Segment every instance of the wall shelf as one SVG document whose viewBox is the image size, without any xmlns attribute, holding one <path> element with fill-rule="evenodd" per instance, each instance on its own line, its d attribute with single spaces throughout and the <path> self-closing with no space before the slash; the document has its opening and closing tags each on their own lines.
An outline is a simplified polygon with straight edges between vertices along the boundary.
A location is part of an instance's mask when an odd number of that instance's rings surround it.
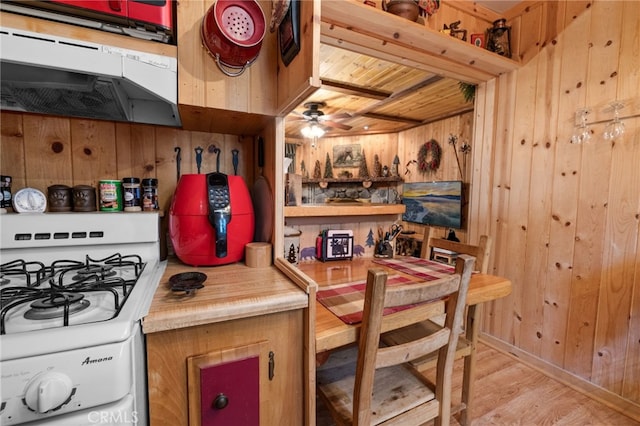
<svg viewBox="0 0 640 426">
<path fill-rule="evenodd" d="M 322 188 L 327 188 L 330 183 L 346 184 L 349 183 L 360 183 L 365 188 L 369 188 L 375 183 L 399 183 L 404 182 L 402 178 L 398 176 L 394 176 L 392 177 L 381 177 L 362 179 L 364 178 L 318 178 L 320 179 L 312 178 L 306 178 L 302 180 L 302 184 L 311 184 L 316 183 Z"/>
<path fill-rule="evenodd" d="M 383 215 L 395 215 L 405 213 L 405 205 L 401 204 L 384 204 L 349 202 L 340 203 L 312 204 L 297 206 L 288 206 L 284 207 L 284 211 L 285 217 L 322 217 L 345 216 L 360 216 Z"/>
</svg>

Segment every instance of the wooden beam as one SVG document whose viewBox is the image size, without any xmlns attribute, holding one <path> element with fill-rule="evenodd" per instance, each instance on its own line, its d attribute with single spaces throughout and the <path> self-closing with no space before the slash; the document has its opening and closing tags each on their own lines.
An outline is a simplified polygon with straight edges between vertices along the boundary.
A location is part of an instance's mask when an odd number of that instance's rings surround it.
<svg viewBox="0 0 640 426">
<path fill-rule="evenodd" d="M 389 97 L 391 93 L 384 91 L 366 88 L 338 81 L 325 78 L 321 78 L 321 89 L 330 90 L 346 94 L 375 99 L 385 99 Z"/>
</svg>

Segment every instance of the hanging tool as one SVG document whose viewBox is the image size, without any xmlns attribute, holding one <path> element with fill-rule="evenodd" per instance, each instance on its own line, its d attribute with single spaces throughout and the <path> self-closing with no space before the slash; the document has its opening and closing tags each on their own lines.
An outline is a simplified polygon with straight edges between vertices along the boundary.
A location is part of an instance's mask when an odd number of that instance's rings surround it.
<svg viewBox="0 0 640 426">
<path fill-rule="evenodd" d="M 239 162 L 238 153 L 239 155 L 239 150 L 237 149 L 232 149 L 232 160 L 234 172 L 234 175 L 237 175 L 237 171 Z"/>
<path fill-rule="evenodd" d="M 220 155 L 221 149 L 216 147 L 213 150 L 213 151 L 216 155 L 216 172 L 220 173 Z"/>
<path fill-rule="evenodd" d="M 202 159 L 203 148 L 199 146 L 195 148 L 196 158 L 197 173 L 200 174 L 201 169 Z"/>
<path fill-rule="evenodd" d="M 180 166 L 181 168 L 181 148 L 179 147 L 175 147 L 174 150 L 175 153 L 176 151 L 176 167 L 177 177 L 177 181 L 179 181 L 181 173 Z"/>
</svg>

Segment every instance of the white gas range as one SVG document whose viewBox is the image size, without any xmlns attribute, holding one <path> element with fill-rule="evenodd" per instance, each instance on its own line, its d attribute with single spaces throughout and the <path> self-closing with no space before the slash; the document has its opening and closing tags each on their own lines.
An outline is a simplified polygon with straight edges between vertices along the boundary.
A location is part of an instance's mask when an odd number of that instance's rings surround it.
<svg viewBox="0 0 640 426">
<path fill-rule="evenodd" d="M 147 311 L 166 264 L 159 261 L 158 213 L 94 213 L 5 214 L 0 216 L 0 286 L 1 302 L 0 325 L 0 362 L 1 378 L 0 425 L 14 425 L 35 421 L 34 425 L 147 425 L 147 401 L 145 351 L 140 321 Z"/>
</svg>

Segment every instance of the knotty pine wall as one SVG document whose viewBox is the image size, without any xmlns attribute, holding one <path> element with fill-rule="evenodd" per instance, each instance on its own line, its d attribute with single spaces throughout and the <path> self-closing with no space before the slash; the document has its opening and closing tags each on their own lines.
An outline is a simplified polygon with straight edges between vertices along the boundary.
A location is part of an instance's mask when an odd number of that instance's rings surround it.
<svg viewBox="0 0 640 426">
<path fill-rule="evenodd" d="M 243 176 L 250 186 L 253 181 L 254 159 L 253 138 L 183 130 L 167 127 L 19 113 L 3 111 L 0 116 L 0 172 L 13 178 L 12 193 L 26 186 L 37 188 L 46 194 L 49 185 L 60 184 L 71 186 L 83 184 L 97 188 L 100 179 L 121 179 L 125 177 L 158 178 L 160 209 L 167 212 L 177 183 L 176 154 L 175 147 L 181 147 L 181 174 L 197 173 L 194 149 L 199 146 L 203 148 L 201 173 L 208 173 L 216 170 L 216 155 L 208 149 L 214 147 L 220 148 L 220 171 L 229 174 L 233 174 L 231 149 L 239 149 L 238 175 Z"/>
<path fill-rule="evenodd" d="M 366 158 L 369 172 L 373 171 L 374 156 L 377 155 L 381 164 L 391 167 L 394 158 L 397 154 L 400 160 L 399 173 L 405 182 L 415 182 L 435 180 L 462 180 L 467 182 L 470 174 L 471 159 L 469 155 L 465 156 L 459 153 L 460 168 L 458 167 L 453 146 L 448 143 L 449 134 L 458 136 L 457 149 L 465 142 L 471 144 L 473 113 L 467 113 L 462 115 L 446 119 L 397 134 L 362 135 L 351 137 L 328 137 L 319 139 L 314 149 L 308 141 L 291 140 L 287 142 L 299 144 L 296 153 L 296 172 L 300 173 L 302 159 L 311 177 L 315 163 L 319 160 L 324 174 L 327 153 L 333 162 L 333 146 L 356 144 L 360 146 Z M 375 248 L 365 243 L 370 230 L 377 239 L 377 228 L 381 225 L 385 231 L 392 223 L 400 221 L 396 215 L 383 215 L 379 216 L 357 216 L 350 220 L 341 217 L 305 218 L 286 218 L 285 224 L 302 231 L 300 248 L 315 247 L 315 238 L 322 229 L 347 229 L 354 231 L 354 244 L 364 246 L 364 256 L 373 256 Z M 411 160 L 415 160 L 420 146 L 431 139 L 437 140 L 442 148 L 441 164 L 437 171 L 430 173 L 420 173 L 414 163 L 407 165 Z M 337 178 L 339 173 L 345 170 L 350 171 L 354 177 L 358 177 L 358 168 L 333 168 L 333 175 Z M 422 234 L 424 228 L 420 225 L 404 223 L 405 229 L 412 229 Z M 390 186 L 402 193 L 402 183 L 394 184 Z M 465 240 L 465 231 L 461 231 L 457 233 L 460 239 Z M 463 179 L 460 174 L 460 169 L 466 175 Z M 442 236 L 446 235 L 446 230 L 442 229 Z"/>
<path fill-rule="evenodd" d="M 514 24 L 521 37 L 528 37 L 536 47 L 521 69 L 480 86 L 476 103 L 475 151 L 472 181 L 483 190 L 472 194 L 471 237 L 487 232 L 493 237 L 491 272 L 512 279 L 513 294 L 486 306 L 483 327 L 486 339 L 640 420 L 640 117 L 640 5 L 631 1 L 597 1 L 593 2 L 556 2 L 542 12 L 523 13 Z M 613 117 L 609 103 L 623 100 L 626 134 L 614 141 L 606 141 L 602 134 L 607 121 Z M 570 144 L 575 110 L 589 107 L 592 141 L 582 145 Z M 554 29 L 567 27 L 551 38 Z"/>
</svg>

